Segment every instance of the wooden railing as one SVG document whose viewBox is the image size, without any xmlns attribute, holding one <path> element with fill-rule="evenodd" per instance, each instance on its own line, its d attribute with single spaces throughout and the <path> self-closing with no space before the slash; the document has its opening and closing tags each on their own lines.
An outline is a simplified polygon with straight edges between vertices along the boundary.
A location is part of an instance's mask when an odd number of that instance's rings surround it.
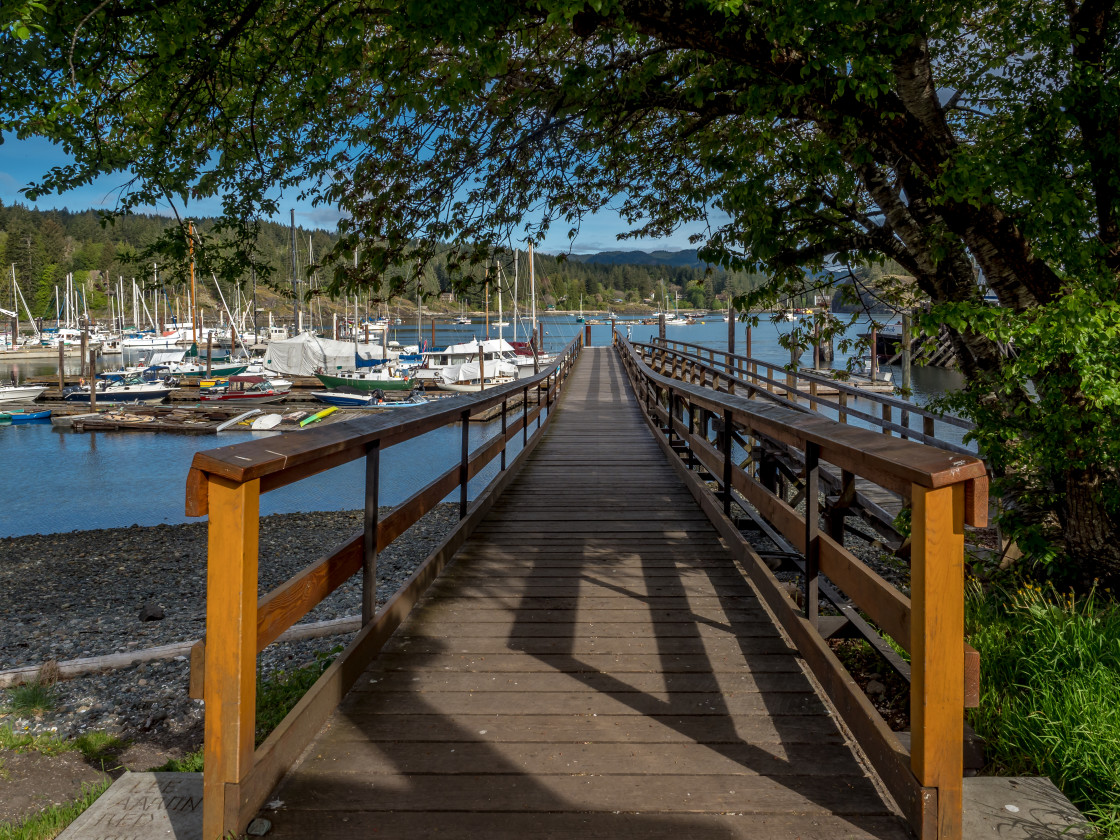
<svg viewBox="0 0 1120 840">
<path fill-rule="evenodd" d="M 828 409 L 835 412 L 841 424 L 856 419 L 888 436 L 895 435 L 961 454 L 976 454 L 959 444 L 946 440 L 939 434 L 941 427 L 950 426 L 967 432 L 974 428 L 973 423 L 963 419 L 930 411 L 898 397 L 869 391 L 824 374 L 788 367 L 695 344 L 655 338 L 651 344 L 633 344 L 647 362 L 668 370 L 670 375 L 727 392 L 762 398 L 793 409 L 817 411 Z M 871 411 L 863 411 L 853 402 L 858 399 L 874 405 Z M 921 430 L 912 426 L 912 421 L 921 424 Z"/>
<path fill-rule="evenodd" d="M 983 462 L 973 456 L 957 454 L 848 425 L 792 408 L 748 398 L 743 388 L 727 393 L 660 374 L 618 333 L 613 340 L 657 438 L 704 509 L 743 564 L 756 587 L 830 697 L 921 840 L 959 840 L 961 835 L 964 711 L 967 693 L 975 694 L 979 663 L 971 656 L 967 674 L 964 635 L 964 526 L 986 524 L 988 480 Z M 910 749 L 895 735 L 838 660 L 820 630 L 828 618 L 817 613 L 822 588 L 838 589 L 851 601 L 850 621 L 870 622 L 910 655 Z M 899 494 L 911 504 L 911 597 L 906 597 L 845 547 L 843 522 L 856 475 Z M 733 504 L 761 515 L 776 534 L 803 555 L 803 609 L 797 605 L 731 518 Z M 777 489 L 774 472 L 755 444 L 763 436 L 802 452 L 804 516 Z M 822 463 L 840 471 L 845 491 L 820 504 Z M 654 348 L 653 360 L 671 363 Z"/>
<path fill-rule="evenodd" d="M 551 417 L 551 405 L 583 346 L 578 335 L 544 372 L 509 384 L 400 412 L 364 417 L 320 428 L 196 453 L 187 479 L 187 515 L 209 515 L 206 637 L 192 652 L 191 694 L 205 699 L 203 838 L 212 840 L 243 831 L 278 780 L 308 744 L 366 666 L 485 513 L 539 441 Z M 364 529 L 270 593 L 258 598 L 259 495 L 361 458 L 366 459 Z M 358 571 L 362 573 L 362 630 L 258 749 L 254 745 L 257 654 Z M 380 453 L 388 447 L 452 424 L 462 423 L 461 461 L 378 520 Z M 376 555 L 458 487 L 460 524 L 380 611 L 376 611 Z M 501 407 L 501 433 L 470 452 L 469 431 L 471 416 Z M 502 469 L 473 503 L 468 503 L 468 482 L 497 457 Z M 513 462 L 507 465 L 507 445 L 520 434 L 523 446 Z M 520 412 L 508 410 L 519 399 Z"/>
</svg>

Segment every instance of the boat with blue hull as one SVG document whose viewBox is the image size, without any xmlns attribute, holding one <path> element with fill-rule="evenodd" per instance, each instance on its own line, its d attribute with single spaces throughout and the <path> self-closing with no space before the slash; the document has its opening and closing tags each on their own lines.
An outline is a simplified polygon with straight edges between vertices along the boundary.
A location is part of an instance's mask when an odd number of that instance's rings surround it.
<svg viewBox="0 0 1120 840">
<path fill-rule="evenodd" d="M 48 410 L 32 411 L 0 412 L 0 423 L 6 423 L 14 425 L 30 423 L 38 421 L 49 421 L 52 411 Z"/>
<path fill-rule="evenodd" d="M 315 399 L 333 406 L 349 408 L 401 408 L 426 404 L 428 400 L 423 397 L 411 395 L 407 400 L 386 400 L 384 393 L 376 392 L 361 393 L 342 391 L 319 391 L 311 393 Z"/>
<path fill-rule="evenodd" d="M 174 389 L 159 381 L 147 381 L 138 376 L 125 376 L 113 375 L 106 379 L 96 379 L 96 399 L 98 403 L 109 404 L 137 403 L 156 404 L 166 399 Z M 65 402 L 90 403 L 90 384 L 81 384 L 64 389 L 63 398 Z"/>
</svg>

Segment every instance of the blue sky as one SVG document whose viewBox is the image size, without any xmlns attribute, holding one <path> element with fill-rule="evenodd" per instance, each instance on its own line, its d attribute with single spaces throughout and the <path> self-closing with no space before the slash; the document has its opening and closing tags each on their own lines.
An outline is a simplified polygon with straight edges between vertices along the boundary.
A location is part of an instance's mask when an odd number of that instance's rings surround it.
<svg viewBox="0 0 1120 840">
<path fill-rule="evenodd" d="M 72 210 L 111 209 L 116 204 L 116 192 L 129 180 L 126 174 L 103 177 L 93 184 L 61 195 L 46 196 L 32 204 L 19 191 L 53 166 L 68 164 L 71 160 L 61 148 L 41 139 L 17 140 L 6 133 L 0 149 L 0 199 L 6 206 L 17 202 L 44 209 L 68 208 Z M 613 250 L 680 250 L 692 248 L 688 241 L 688 234 L 701 228 L 697 224 L 679 231 L 673 237 L 657 240 L 617 240 L 615 236 L 627 229 L 616 213 L 604 212 L 585 219 L 571 250 L 577 254 Z M 290 207 L 295 207 L 297 224 L 304 227 L 333 230 L 339 214 L 330 208 L 312 206 L 308 201 L 290 203 L 281 202 L 282 216 L 274 221 L 288 223 Z M 568 251 L 567 225 L 561 222 L 554 224 L 540 250 L 551 253 Z M 219 209 L 216 201 L 202 201 L 190 206 L 189 213 L 196 216 L 215 215 Z M 164 203 L 153 207 L 152 212 L 170 215 L 170 208 Z"/>
</svg>

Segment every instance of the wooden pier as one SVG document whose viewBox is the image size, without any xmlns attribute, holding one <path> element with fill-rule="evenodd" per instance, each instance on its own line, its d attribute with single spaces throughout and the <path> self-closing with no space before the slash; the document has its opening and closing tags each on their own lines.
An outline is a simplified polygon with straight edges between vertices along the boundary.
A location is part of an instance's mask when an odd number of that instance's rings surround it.
<svg viewBox="0 0 1120 840">
<path fill-rule="evenodd" d="M 904 830 L 856 760 L 840 729 L 728 551 L 645 427 L 616 355 L 607 348 L 586 349 L 546 438 L 434 587 L 363 676 L 307 755 L 274 796 L 285 804 L 270 814 L 272 837 L 691 837 L 906 837 Z"/>
<path fill-rule="evenodd" d="M 577 337 L 552 369 L 520 382 L 418 409 L 409 421 L 368 417 L 312 432 L 198 453 L 188 480 L 187 513 L 210 516 L 207 638 L 192 650 L 192 694 L 206 699 L 204 840 L 239 832 L 258 814 L 272 822 L 270 837 L 613 838 L 855 838 L 961 840 L 963 707 L 975 697 L 977 663 L 963 641 L 963 528 L 986 514 L 986 474 L 979 460 L 665 377 L 617 335 L 614 348 L 583 349 Z M 256 595 L 259 495 L 358 458 L 366 462 L 366 521 L 363 530 L 272 592 Z M 363 579 L 363 629 L 281 724 L 257 747 L 253 740 L 256 654 L 351 575 Z M 851 513 L 857 476 L 904 496 L 912 506 L 913 603 L 844 548 L 844 518 Z M 836 658 L 825 639 L 846 626 L 901 662 L 878 634 L 890 635 L 910 656 L 912 734 L 893 734 Z M 378 521 L 379 451 L 454 422 L 463 430 L 462 460 Z M 373 610 L 377 552 L 458 487 L 461 525 L 379 612 Z M 793 552 L 803 552 L 804 609 L 797 605 L 743 535 L 734 507 L 748 510 Z M 802 453 L 801 503 L 779 476 L 763 438 Z M 470 420 L 499 408 L 502 432 L 470 449 Z M 474 501 L 468 501 L 467 483 L 500 458 L 499 471 Z M 823 463 L 838 471 L 842 492 L 822 505 Z M 840 615 L 821 616 L 817 595 L 840 606 Z"/>
</svg>

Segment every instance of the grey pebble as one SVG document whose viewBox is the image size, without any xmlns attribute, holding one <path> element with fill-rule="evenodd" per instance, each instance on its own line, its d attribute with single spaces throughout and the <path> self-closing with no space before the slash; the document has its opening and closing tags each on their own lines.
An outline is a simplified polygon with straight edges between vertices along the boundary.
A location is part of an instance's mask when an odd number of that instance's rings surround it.
<svg viewBox="0 0 1120 840">
<path fill-rule="evenodd" d="M 205 521 L 175 526 L 135 527 L 0 539 L 0 663 L 0 670 L 30 665 L 194 641 L 204 635 L 207 533 Z M 57 709 L 36 719 L 0 715 L 0 726 L 9 725 L 21 732 L 54 732 L 70 737 L 98 728 L 125 736 L 142 734 L 145 741 L 178 745 L 201 742 L 203 703 L 188 698 L 189 657 L 177 657 L 75 678 L 56 684 Z M 362 511 L 275 514 L 261 519 L 259 549 L 259 591 L 266 594 L 335 547 L 343 544 L 361 527 Z M 382 605 L 458 523 L 458 506 L 439 505 L 378 555 L 378 604 Z M 258 658 L 258 673 L 265 676 L 316 660 L 316 655 L 349 642 L 353 633 L 270 645 Z M 302 622 L 317 622 L 361 613 L 361 575 L 356 574 L 309 613 Z M 138 621 L 137 604 L 162 608 L 163 620 Z M 7 704 L 7 692 L 0 689 L 0 710 Z"/>
</svg>

